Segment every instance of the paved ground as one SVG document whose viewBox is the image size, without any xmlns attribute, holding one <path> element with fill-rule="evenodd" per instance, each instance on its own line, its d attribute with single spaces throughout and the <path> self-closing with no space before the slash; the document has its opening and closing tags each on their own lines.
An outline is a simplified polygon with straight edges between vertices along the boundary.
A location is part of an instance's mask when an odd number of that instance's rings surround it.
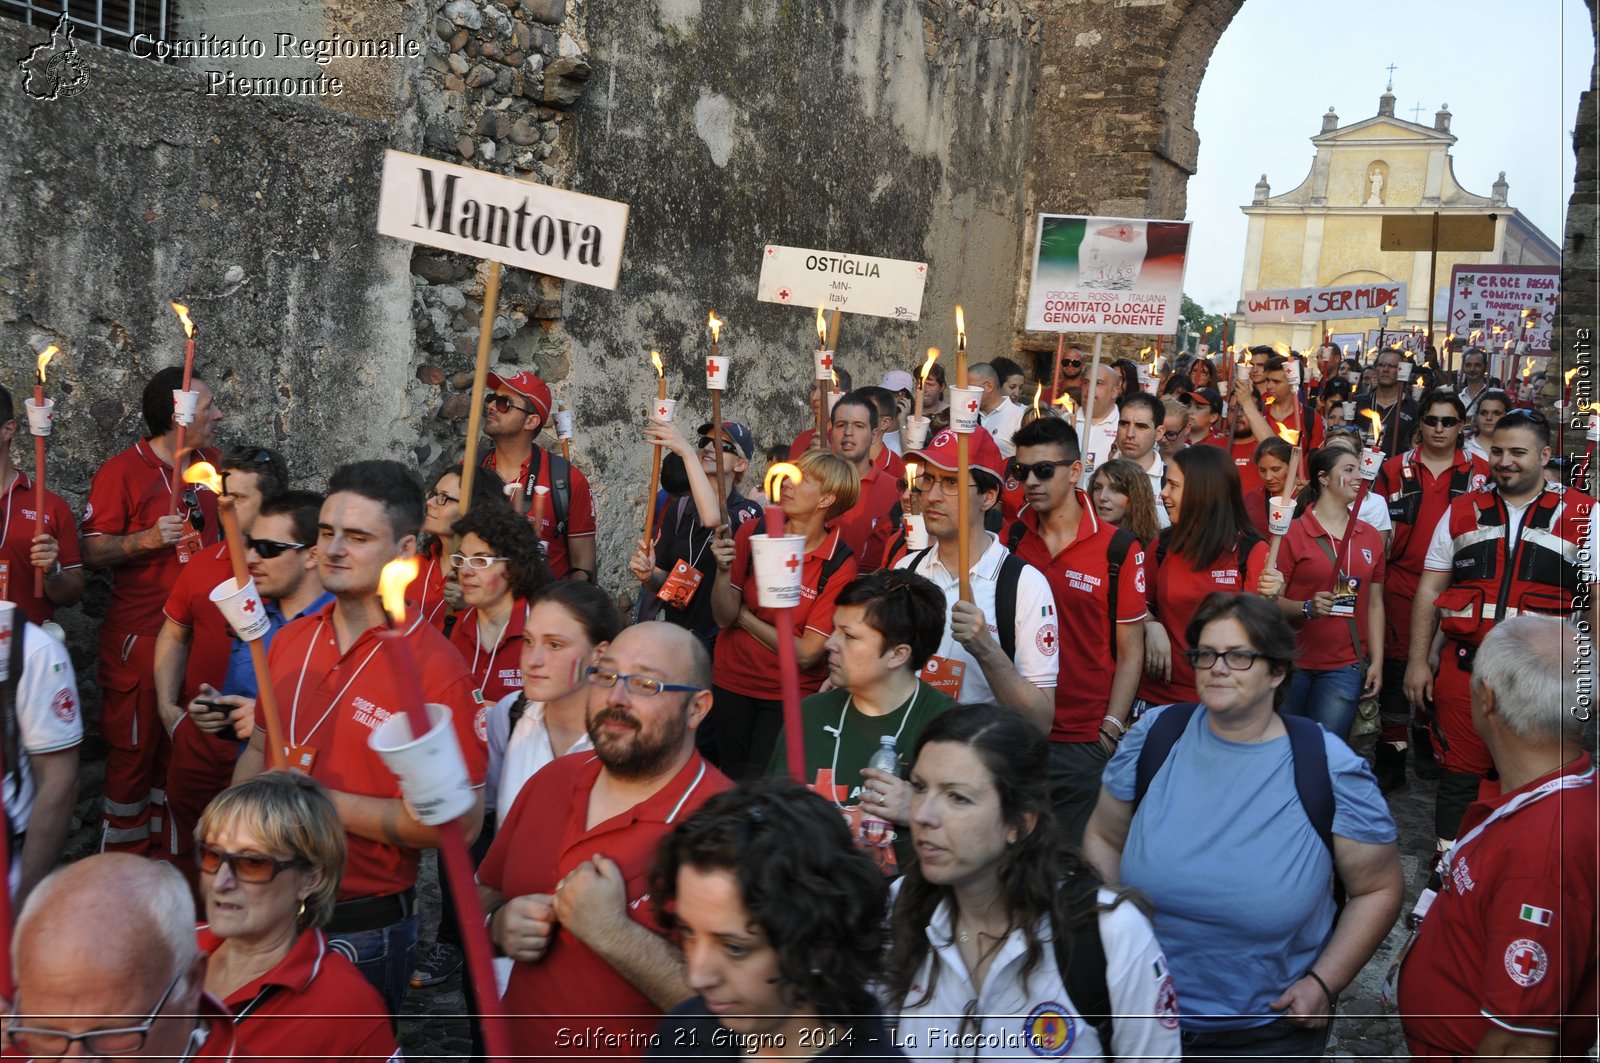
<svg viewBox="0 0 1600 1063">
<path fill-rule="evenodd" d="M 1382 980 L 1405 936 L 1398 926 L 1343 996 L 1330 1045 L 1330 1057 L 1378 1060 L 1407 1058 L 1398 1019 L 1383 1013 L 1379 993 Z M 468 1052 L 468 1026 L 461 1016 L 463 1000 L 459 973 L 435 989 L 411 991 L 401 1025 L 401 1044 L 409 1060 L 456 1059 Z M 1406 874 L 1407 900 L 1403 910 L 1408 912 L 1425 877 L 1435 842 L 1432 824 L 1433 787 L 1412 777 L 1407 788 L 1389 796 L 1399 829 L 1401 858 Z M 438 888 L 432 856 L 425 858 L 421 887 L 424 941 L 431 941 L 437 924 Z"/>
</svg>

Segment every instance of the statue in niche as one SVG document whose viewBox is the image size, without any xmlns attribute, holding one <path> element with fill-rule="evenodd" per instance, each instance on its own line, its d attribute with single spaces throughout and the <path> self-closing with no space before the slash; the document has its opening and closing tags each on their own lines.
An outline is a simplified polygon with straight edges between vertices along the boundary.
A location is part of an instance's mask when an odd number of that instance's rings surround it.
<svg viewBox="0 0 1600 1063">
<path fill-rule="evenodd" d="M 1382 195 L 1384 179 L 1382 171 L 1378 169 L 1374 169 L 1369 176 L 1369 197 L 1364 205 L 1373 206 L 1383 205 Z"/>
</svg>

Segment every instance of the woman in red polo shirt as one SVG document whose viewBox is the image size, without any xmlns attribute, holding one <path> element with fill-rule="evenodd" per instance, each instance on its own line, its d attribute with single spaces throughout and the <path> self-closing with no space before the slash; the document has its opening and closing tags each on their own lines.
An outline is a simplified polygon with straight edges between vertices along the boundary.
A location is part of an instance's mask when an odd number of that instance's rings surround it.
<svg viewBox="0 0 1600 1063">
<path fill-rule="evenodd" d="M 765 522 L 746 521 L 732 541 L 720 536 L 710 543 L 718 568 L 712 599 L 714 620 L 724 629 L 716 641 L 714 661 L 714 708 L 700 728 L 712 727 L 712 737 L 701 746 L 727 777 L 737 780 L 763 774 L 783 721 L 774 610 L 759 605 L 750 542 Z M 800 482 L 784 481 L 778 500 L 786 519 L 786 534 L 805 536 L 801 603 L 792 610 L 802 697 L 816 692 L 827 677 L 825 643 L 833 628 L 833 608 L 839 592 L 857 576 L 857 565 L 834 522 L 856 504 L 861 482 L 854 465 L 828 451 L 809 450 L 795 462 L 804 477 Z"/>
<path fill-rule="evenodd" d="M 1245 515 L 1238 474 L 1230 458 L 1220 448 L 1200 446 L 1181 449 L 1167 466 L 1161 499 L 1172 522 L 1145 557 L 1151 616 L 1145 622 L 1145 671 L 1138 690 L 1137 712 L 1154 705 L 1198 701 L 1193 669 L 1187 658 L 1186 628 L 1202 602 L 1213 592 L 1234 594 L 1250 590 L 1270 596 L 1281 589 L 1281 577 L 1266 574 L 1267 543 L 1255 533 Z"/>
<path fill-rule="evenodd" d="M 1359 459 L 1343 446 L 1327 446 L 1311 455 L 1309 482 L 1300 497 L 1295 520 L 1280 547 L 1277 563 L 1285 584 L 1279 607 L 1297 628 L 1299 656 L 1282 713 L 1310 717 L 1341 739 L 1347 736 L 1361 698 L 1374 696 L 1380 688 L 1384 626 L 1383 586 L 1386 564 L 1382 534 L 1350 513 L 1361 486 Z"/>
<path fill-rule="evenodd" d="M 543 559 L 536 533 L 527 520 L 504 505 L 474 508 L 451 527 L 459 541 L 459 550 L 450 559 L 462 592 L 464 606 L 451 633 L 451 641 L 470 667 L 474 695 L 481 706 L 488 706 L 521 689 L 520 654 L 528 597 L 553 579 Z"/>
<path fill-rule="evenodd" d="M 452 525 L 461 517 L 460 496 L 462 466 L 458 465 L 442 473 L 426 497 L 422 539 L 419 551 L 421 568 L 407 595 L 414 600 L 416 609 L 431 623 L 442 631 L 448 631 L 447 620 L 459 605 L 459 596 L 454 607 L 447 599 L 447 585 L 453 573 L 445 553 L 445 546 L 452 538 Z M 472 504 L 469 510 L 488 505 L 506 505 L 503 480 L 492 470 L 480 470 L 474 475 Z M 451 594 L 459 595 L 459 587 L 450 587 Z"/>
<path fill-rule="evenodd" d="M 345 832 L 324 787 L 301 773 L 268 772 L 223 792 L 208 806 L 196 830 L 200 886 L 208 923 L 198 930 L 200 950 L 208 955 L 204 990 L 229 1008 L 235 1028 L 235 1059 L 279 1059 L 303 1061 L 388 1060 L 397 1050 L 384 1002 L 345 956 L 330 949 L 323 927 L 331 915 L 346 856 Z"/>
<path fill-rule="evenodd" d="M 1243 491 L 1244 504 L 1251 526 L 1261 538 L 1269 538 L 1268 516 L 1269 498 L 1281 496 L 1286 486 L 1293 449 L 1286 440 L 1278 436 L 1272 436 L 1260 441 L 1256 447 L 1254 461 L 1259 480 L 1257 485 Z"/>
</svg>

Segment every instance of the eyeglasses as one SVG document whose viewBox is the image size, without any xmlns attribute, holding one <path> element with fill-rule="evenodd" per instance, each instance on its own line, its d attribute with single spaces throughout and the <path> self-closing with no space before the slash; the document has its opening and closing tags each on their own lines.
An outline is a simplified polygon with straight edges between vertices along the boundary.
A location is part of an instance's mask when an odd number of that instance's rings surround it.
<svg viewBox="0 0 1600 1063">
<path fill-rule="evenodd" d="M 1229 671 L 1249 671 L 1257 659 L 1266 658 L 1268 654 L 1246 649 L 1236 649 L 1220 652 L 1211 649 L 1199 648 L 1191 648 L 1184 652 L 1192 667 L 1198 670 L 1212 670 L 1219 659 L 1225 662 Z"/>
<path fill-rule="evenodd" d="M 510 397 L 496 394 L 485 395 L 485 405 L 493 408 L 498 412 L 504 414 L 514 409 L 526 414 L 537 412 L 532 408 L 516 404 Z"/>
<path fill-rule="evenodd" d="M 450 560 L 453 566 L 459 568 L 464 566 L 479 571 L 486 570 L 494 564 L 508 560 L 508 558 L 497 556 L 465 555 L 458 553 L 450 554 Z"/>
<path fill-rule="evenodd" d="M 307 549 L 309 544 L 250 538 L 245 541 L 249 549 L 254 551 L 263 559 L 275 559 L 286 551 Z"/>
<path fill-rule="evenodd" d="M 1428 415 L 1421 419 L 1423 424 L 1429 427 L 1437 427 L 1452 428 L 1462 424 L 1462 419 L 1452 416 L 1442 416 Z"/>
<path fill-rule="evenodd" d="M 180 970 L 144 1021 L 138 1025 L 94 1030 L 79 1034 L 43 1027 L 33 1027 L 13 1022 L 6 1027 L 5 1038 L 8 1044 L 33 1057 L 55 1057 L 67 1055 L 74 1044 L 81 1044 L 86 1054 L 94 1056 L 123 1056 L 136 1054 L 142 1050 L 149 1032 L 185 972 Z M 23 1014 L 19 998 L 15 1014 Z"/>
<path fill-rule="evenodd" d="M 1174 430 L 1167 430 L 1163 429 L 1160 434 L 1163 439 L 1170 440 L 1175 440 L 1185 433 L 1182 428 Z"/>
<path fill-rule="evenodd" d="M 281 860 L 262 855 L 227 852 L 204 843 L 198 843 L 198 866 L 202 873 L 215 874 L 225 862 L 239 882 L 264 883 L 272 880 L 283 871 L 292 867 L 310 866 L 302 859 Z"/>
<path fill-rule="evenodd" d="M 1007 464 L 1005 472 L 1008 478 L 1024 483 L 1030 474 L 1042 483 L 1053 479 L 1056 468 L 1071 466 L 1075 460 L 1060 460 L 1042 461 L 1029 464 L 1024 464 L 1013 460 Z"/>
<path fill-rule="evenodd" d="M 729 440 L 725 440 L 717 441 L 708 436 L 701 436 L 698 442 L 698 448 L 702 449 L 720 442 L 720 449 L 725 453 L 743 456 L 742 453 L 736 444 Z"/>
<path fill-rule="evenodd" d="M 946 476 L 936 477 L 929 473 L 921 473 L 916 480 L 916 485 L 919 492 L 929 493 L 936 484 L 943 494 L 950 495 L 955 494 L 959 489 L 960 485 L 959 478 L 955 476 Z"/>
<path fill-rule="evenodd" d="M 427 501 L 431 504 L 439 505 L 440 506 L 459 503 L 459 497 L 449 495 L 441 491 L 436 490 L 427 495 Z"/>
<path fill-rule="evenodd" d="M 187 518 L 190 525 L 195 532 L 203 532 L 205 528 L 205 517 L 198 501 L 197 489 L 191 485 L 181 493 L 181 500 L 187 509 Z"/>
<path fill-rule="evenodd" d="M 629 693 L 642 697 L 653 697 L 665 692 L 699 692 L 705 688 L 687 684 L 667 683 L 647 675 L 618 673 L 614 670 L 591 666 L 585 669 L 585 678 L 590 685 L 604 689 L 613 689 L 620 680 Z"/>
</svg>

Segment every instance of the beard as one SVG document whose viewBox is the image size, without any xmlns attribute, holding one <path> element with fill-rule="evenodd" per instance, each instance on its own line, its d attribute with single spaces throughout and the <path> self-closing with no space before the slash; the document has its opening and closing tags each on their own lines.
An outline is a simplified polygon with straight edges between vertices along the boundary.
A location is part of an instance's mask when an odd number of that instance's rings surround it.
<svg viewBox="0 0 1600 1063">
<path fill-rule="evenodd" d="M 624 709 L 606 706 L 587 720 L 586 729 L 597 757 L 611 774 L 624 779 L 647 778 L 658 773 L 681 752 L 687 732 L 687 710 L 667 715 L 656 733 L 649 732 L 640 720 Z M 620 736 L 608 733 L 603 728 L 605 723 L 619 720 L 634 727 L 633 733 Z"/>
</svg>

